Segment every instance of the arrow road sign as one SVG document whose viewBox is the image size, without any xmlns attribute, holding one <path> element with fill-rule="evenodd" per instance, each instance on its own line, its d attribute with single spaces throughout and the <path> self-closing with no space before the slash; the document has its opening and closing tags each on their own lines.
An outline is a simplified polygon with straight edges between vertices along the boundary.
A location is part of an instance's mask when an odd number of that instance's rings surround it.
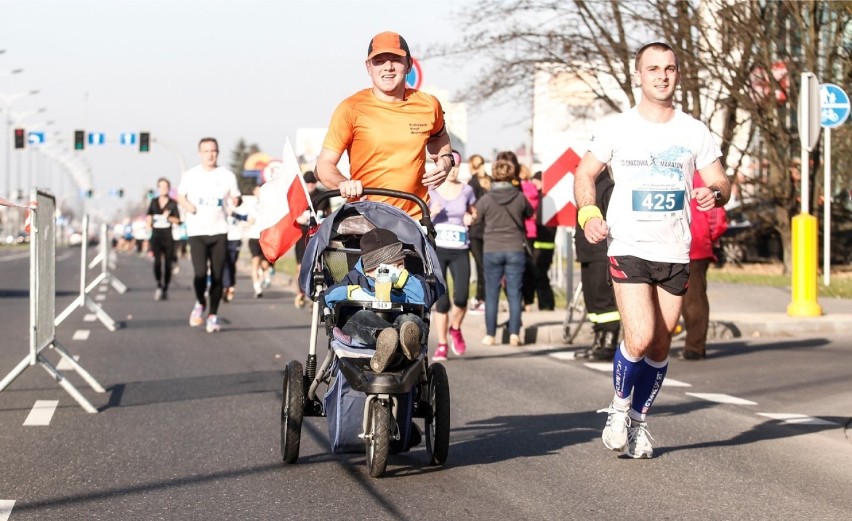
<svg viewBox="0 0 852 521">
<path fill-rule="evenodd" d="M 846 92 L 840 87 L 834 84 L 826 83 L 820 85 L 821 117 L 820 125 L 824 128 L 833 128 L 838 127 L 843 124 L 850 114 L 850 100 Z"/>
<path fill-rule="evenodd" d="M 45 136 L 44 132 L 28 132 L 28 143 L 31 145 L 37 145 L 45 143 Z"/>
<path fill-rule="evenodd" d="M 125 132 L 120 134 L 120 143 L 123 145 L 135 145 L 136 141 L 136 134 L 134 133 Z"/>
</svg>

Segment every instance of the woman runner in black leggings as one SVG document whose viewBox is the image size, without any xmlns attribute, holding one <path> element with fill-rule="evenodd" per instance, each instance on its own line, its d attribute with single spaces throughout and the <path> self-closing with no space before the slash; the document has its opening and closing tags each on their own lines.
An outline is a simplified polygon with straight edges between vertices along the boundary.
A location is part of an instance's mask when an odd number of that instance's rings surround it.
<svg viewBox="0 0 852 521">
<path fill-rule="evenodd" d="M 147 225 L 150 232 L 150 249 L 154 258 L 154 275 L 157 282 L 157 288 L 155 294 L 155 300 L 166 300 L 168 296 L 168 289 L 172 274 L 172 265 L 175 254 L 175 243 L 172 233 L 172 225 L 180 224 L 179 212 L 177 202 L 169 196 L 170 186 L 169 179 L 160 178 L 157 183 L 159 195 L 151 200 L 147 214 Z"/>
</svg>

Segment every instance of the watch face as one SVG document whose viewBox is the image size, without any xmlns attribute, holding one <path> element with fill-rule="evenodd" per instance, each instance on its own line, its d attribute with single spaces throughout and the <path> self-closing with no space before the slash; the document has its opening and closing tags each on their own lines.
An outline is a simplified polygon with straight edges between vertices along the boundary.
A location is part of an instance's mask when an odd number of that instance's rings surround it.
<svg viewBox="0 0 852 521">
<path fill-rule="evenodd" d="M 713 190 L 714 197 L 716 201 L 718 201 L 722 200 L 722 192 L 719 190 Z"/>
</svg>

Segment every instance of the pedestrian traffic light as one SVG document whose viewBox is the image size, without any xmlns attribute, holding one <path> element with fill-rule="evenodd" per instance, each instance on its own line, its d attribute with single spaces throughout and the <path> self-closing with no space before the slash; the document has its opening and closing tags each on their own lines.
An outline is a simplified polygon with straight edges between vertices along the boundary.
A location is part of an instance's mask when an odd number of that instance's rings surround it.
<svg viewBox="0 0 852 521">
<path fill-rule="evenodd" d="M 150 152 L 150 132 L 140 132 L 139 139 L 139 152 Z"/>
<path fill-rule="evenodd" d="M 118 189 L 117 194 L 119 198 L 123 198 L 124 196 L 124 190 L 122 189 Z"/>
<path fill-rule="evenodd" d="M 84 150 L 85 146 L 85 130 L 75 130 L 74 135 L 74 150 Z"/>
<path fill-rule="evenodd" d="M 93 191 L 92 189 L 88 189 L 86 192 L 86 197 L 90 199 L 93 197 Z"/>
<path fill-rule="evenodd" d="M 25 133 L 26 135 L 25 129 L 21 128 L 14 128 L 14 137 L 15 149 L 21 149 L 25 148 Z"/>
</svg>

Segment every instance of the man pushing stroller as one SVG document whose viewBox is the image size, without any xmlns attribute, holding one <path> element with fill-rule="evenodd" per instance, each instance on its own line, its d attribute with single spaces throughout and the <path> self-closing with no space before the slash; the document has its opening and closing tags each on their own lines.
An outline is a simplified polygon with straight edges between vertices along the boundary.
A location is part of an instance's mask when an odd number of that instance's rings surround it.
<svg viewBox="0 0 852 521">
<path fill-rule="evenodd" d="M 428 311 L 437 297 L 435 289 L 428 284 L 422 275 L 410 273 L 405 267 L 405 253 L 402 243 L 394 233 L 386 229 L 376 228 L 364 234 L 360 240 L 361 257 L 352 270 L 338 283 L 328 288 L 323 295 L 325 306 L 332 310 L 336 303 L 343 300 L 364 301 L 388 300 L 393 303 L 422 304 Z M 336 340 L 348 345 L 358 347 L 376 347 L 369 365 L 374 372 L 382 372 L 406 361 L 417 360 L 427 342 L 429 328 L 420 317 L 411 313 L 403 313 L 396 317 L 392 324 L 371 310 L 363 309 L 353 314 L 341 328 L 334 328 L 333 333 Z M 390 280 L 390 290 L 389 295 L 382 295 L 381 287 L 377 292 L 377 279 L 380 272 Z"/>
</svg>

